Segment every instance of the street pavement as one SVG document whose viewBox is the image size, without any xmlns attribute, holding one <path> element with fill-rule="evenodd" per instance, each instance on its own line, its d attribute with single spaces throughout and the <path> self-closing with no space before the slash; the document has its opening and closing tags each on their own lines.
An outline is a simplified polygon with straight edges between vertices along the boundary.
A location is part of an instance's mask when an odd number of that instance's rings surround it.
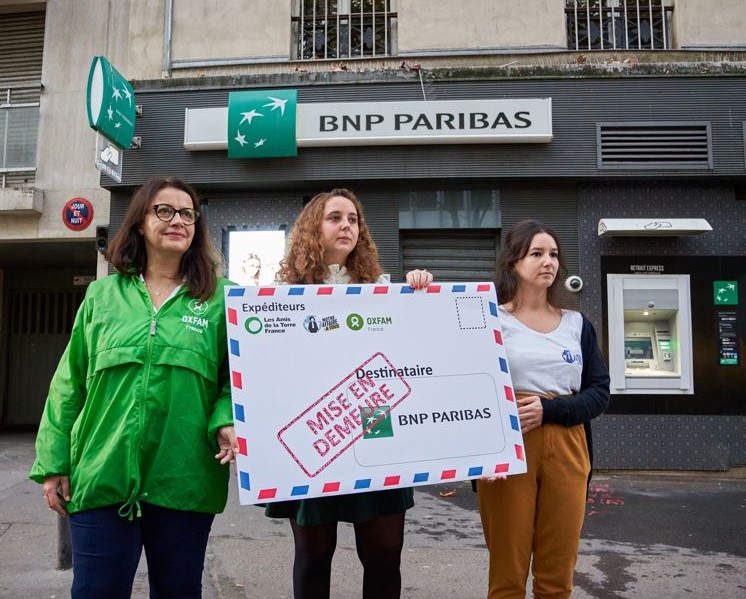
<svg viewBox="0 0 746 599">
<path fill-rule="evenodd" d="M 575 580 L 574 599 L 703 599 L 707 598 L 740 599 L 746 598 L 746 467 L 723 473 L 601 472 L 593 475 Z M 415 489 L 416 507 L 408 512 L 402 566 L 404 599 L 460 598 L 475 599 L 486 597 L 487 559 L 475 498 L 467 482 Z M 41 497 L 41 487 L 26 478 L 34 456 L 32 433 L 0 433 L 0 599 L 55 599 L 68 597 L 72 572 L 56 570 L 57 540 L 57 516 L 47 509 Z M 203 579 L 204 599 L 292 598 L 293 542 L 287 522 L 265 518 L 260 507 L 238 505 L 236 488 L 232 485 L 228 508 L 214 522 Z M 351 526 L 342 523 L 333 566 L 332 598 L 360 597 L 362 572 L 356 556 Z M 147 566 L 142 559 L 132 595 L 133 599 L 147 599 Z"/>
</svg>

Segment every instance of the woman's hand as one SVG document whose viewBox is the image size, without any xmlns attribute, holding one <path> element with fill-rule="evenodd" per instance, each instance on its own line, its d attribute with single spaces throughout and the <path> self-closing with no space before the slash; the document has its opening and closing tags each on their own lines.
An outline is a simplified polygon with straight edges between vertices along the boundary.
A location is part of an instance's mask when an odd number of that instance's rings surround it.
<svg viewBox="0 0 746 599">
<path fill-rule="evenodd" d="M 424 269 L 415 269 L 406 273 L 406 280 L 407 284 L 415 289 L 419 289 L 426 288 L 433 280 L 433 274 Z"/>
<path fill-rule="evenodd" d="M 507 474 L 493 474 L 495 475 L 483 476 L 479 478 L 480 481 L 490 483 L 498 481 L 502 481 L 507 479 Z"/>
<path fill-rule="evenodd" d="M 219 460 L 221 465 L 226 464 L 234 460 L 239 451 L 234 426 L 225 426 L 220 428 L 219 428 L 216 434 L 216 439 L 219 446 L 220 450 L 214 457 Z"/>
<path fill-rule="evenodd" d="M 45 478 L 43 485 L 43 496 L 47 502 L 49 508 L 53 510 L 63 517 L 67 516 L 67 512 L 65 503 L 70 501 L 70 490 L 69 477 L 62 475 L 53 475 Z"/>
<path fill-rule="evenodd" d="M 542 425 L 543 419 L 543 407 L 539 396 L 533 395 L 517 399 L 519 421 L 520 421 L 522 434 L 525 434 Z"/>
</svg>

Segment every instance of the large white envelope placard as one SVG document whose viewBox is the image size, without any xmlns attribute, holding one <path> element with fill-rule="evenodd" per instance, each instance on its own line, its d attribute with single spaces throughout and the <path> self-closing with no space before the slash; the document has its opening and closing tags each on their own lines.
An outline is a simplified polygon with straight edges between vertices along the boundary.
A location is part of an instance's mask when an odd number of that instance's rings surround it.
<svg viewBox="0 0 746 599">
<path fill-rule="evenodd" d="M 417 292 L 405 285 L 367 285 L 236 287 L 225 288 L 234 415 L 240 451 L 237 461 L 240 503 L 249 504 L 343 494 L 468 479 L 500 473 L 513 474 L 526 472 L 522 437 L 499 324 L 495 292 L 492 283 L 441 283 Z"/>
</svg>

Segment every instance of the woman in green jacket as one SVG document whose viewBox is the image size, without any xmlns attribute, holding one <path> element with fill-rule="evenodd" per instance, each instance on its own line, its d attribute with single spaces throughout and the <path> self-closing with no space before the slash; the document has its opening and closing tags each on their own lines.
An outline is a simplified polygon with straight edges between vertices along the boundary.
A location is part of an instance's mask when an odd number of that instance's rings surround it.
<svg viewBox="0 0 746 599">
<path fill-rule="evenodd" d="M 144 546 L 152 597 L 200 597 L 202 570 L 209 531 L 215 514 L 225 509 L 230 463 L 237 449 L 233 427 L 226 345 L 223 288 L 228 282 L 217 277 L 217 262 L 195 192 L 181 180 L 151 179 L 134 194 L 122 227 L 112 242 L 107 257 L 119 273 L 91 283 L 76 317 L 70 340 L 52 380 L 36 443 L 37 456 L 29 477 L 43 484 L 43 495 L 50 509 L 70 517 L 73 549 L 73 598 L 129 598 L 136 569 Z"/>
</svg>

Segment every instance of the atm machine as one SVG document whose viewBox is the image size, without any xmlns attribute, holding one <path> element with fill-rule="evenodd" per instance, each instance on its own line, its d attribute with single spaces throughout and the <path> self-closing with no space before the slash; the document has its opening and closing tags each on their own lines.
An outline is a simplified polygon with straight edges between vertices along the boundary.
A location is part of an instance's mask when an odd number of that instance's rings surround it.
<svg viewBox="0 0 746 599">
<path fill-rule="evenodd" d="M 671 337 L 671 320 L 651 321 L 643 321 L 625 320 L 624 339 L 624 350 L 625 376 L 676 376 L 676 362 Z"/>
<path fill-rule="evenodd" d="M 688 275 L 625 275 L 607 274 L 609 327 L 609 356 L 612 393 L 693 393 L 690 298 Z"/>
</svg>

